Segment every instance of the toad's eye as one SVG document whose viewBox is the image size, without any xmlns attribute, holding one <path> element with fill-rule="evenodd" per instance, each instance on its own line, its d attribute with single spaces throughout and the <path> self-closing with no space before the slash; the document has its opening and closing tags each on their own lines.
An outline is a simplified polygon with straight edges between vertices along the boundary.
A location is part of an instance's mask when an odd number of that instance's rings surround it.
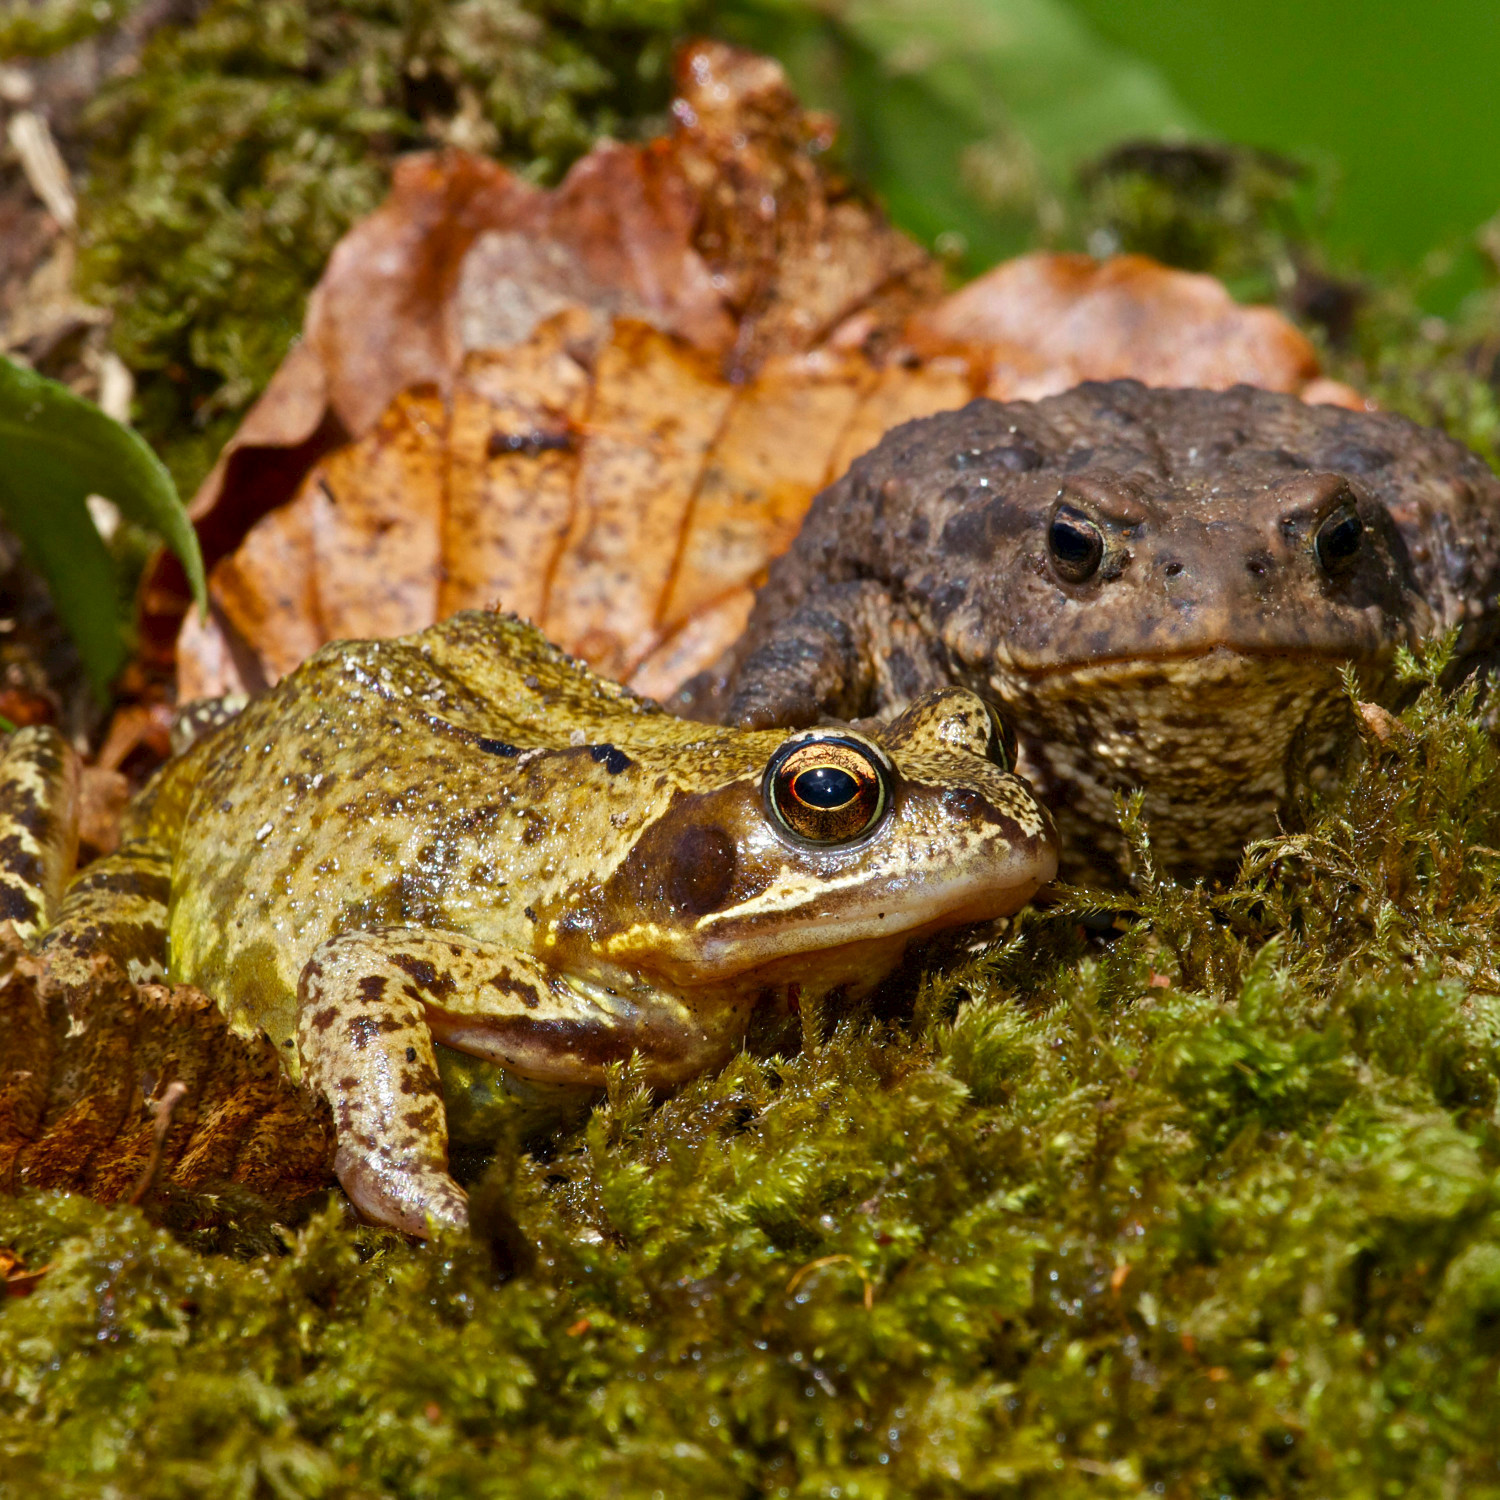
<svg viewBox="0 0 1500 1500">
<path fill-rule="evenodd" d="M 763 785 L 766 805 L 777 822 L 796 838 L 820 844 L 846 843 L 859 838 L 874 828 L 884 816 L 889 804 L 889 773 L 868 748 L 851 739 L 833 736 L 792 741 L 776 751 L 767 765 Z"/>
<path fill-rule="evenodd" d="M 1329 573 L 1336 573 L 1348 567 L 1359 552 L 1364 530 L 1363 521 L 1351 506 L 1343 506 L 1331 514 L 1318 529 L 1314 542 L 1316 555 L 1322 568 Z"/>
<path fill-rule="evenodd" d="M 1073 507 L 1063 504 L 1054 511 L 1049 527 L 1047 541 L 1054 568 L 1065 581 L 1080 583 L 1091 577 L 1098 569 L 1104 553 L 1104 538 L 1098 526 L 1086 515 Z"/>
</svg>

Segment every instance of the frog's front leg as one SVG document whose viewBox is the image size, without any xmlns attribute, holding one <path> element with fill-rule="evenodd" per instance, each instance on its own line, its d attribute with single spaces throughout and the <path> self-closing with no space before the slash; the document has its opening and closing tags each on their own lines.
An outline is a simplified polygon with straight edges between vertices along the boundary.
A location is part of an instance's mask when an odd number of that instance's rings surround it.
<svg viewBox="0 0 1500 1500">
<path fill-rule="evenodd" d="M 650 1082 L 673 1082 L 723 1060 L 744 1028 L 749 1002 L 717 1004 L 707 1025 L 688 1006 L 653 991 L 649 1005 L 566 979 L 527 954 L 443 931 L 398 928 L 346 934 L 325 942 L 308 961 L 299 983 L 298 1042 L 306 1083 L 330 1099 L 338 1137 L 334 1172 L 364 1216 L 417 1235 L 426 1235 L 428 1220 L 452 1225 L 467 1222 L 467 1198 L 448 1173 L 446 1117 L 434 1049 L 435 1040 L 537 1081 L 601 1086 L 608 1066 L 639 1053 Z"/>
</svg>

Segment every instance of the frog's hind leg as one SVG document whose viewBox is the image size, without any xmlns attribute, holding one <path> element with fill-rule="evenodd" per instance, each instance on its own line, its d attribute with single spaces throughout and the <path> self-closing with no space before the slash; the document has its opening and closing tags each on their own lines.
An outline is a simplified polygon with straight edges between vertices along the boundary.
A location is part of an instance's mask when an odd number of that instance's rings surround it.
<svg viewBox="0 0 1500 1500">
<path fill-rule="evenodd" d="M 22 940 L 32 942 L 54 921 L 64 883 L 74 867 L 77 845 L 78 758 L 57 730 L 42 725 L 19 729 L 7 736 L 0 752 L 0 920 L 9 920 Z"/>
<path fill-rule="evenodd" d="M 63 891 L 76 859 L 79 764 L 75 754 L 55 728 L 27 727 L 7 736 L 0 751 L 0 920 L 10 920 L 24 940 L 39 941 L 51 978 L 66 984 L 87 985 L 91 955 L 103 952 L 117 959 L 137 983 L 165 977 L 168 861 L 163 850 L 139 841 L 91 864 Z"/>
</svg>

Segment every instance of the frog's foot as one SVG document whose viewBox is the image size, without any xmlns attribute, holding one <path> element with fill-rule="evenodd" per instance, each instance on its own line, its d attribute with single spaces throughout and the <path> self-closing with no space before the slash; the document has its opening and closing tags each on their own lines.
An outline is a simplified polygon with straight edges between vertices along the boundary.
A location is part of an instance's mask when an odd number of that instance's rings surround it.
<svg viewBox="0 0 1500 1500">
<path fill-rule="evenodd" d="M 306 1080 L 331 1100 L 339 1138 L 337 1175 L 366 1216 L 423 1235 L 428 1212 L 448 1222 L 463 1222 L 463 1197 L 447 1173 L 447 1124 L 435 1059 L 434 1038 L 450 1048 L 500 1064 L 513 1074 L 539 1082 L 600 1088 L 611 1064 L 639 1055 L 649 1082 L 671 1083 L 721 1062 L 744 1031 L 749 1008 L 728 1000 L 717 1006 L 710 1026 L 668 995 L 656 993 L 648 1006 L 565 977 L 526 954 L 442 930 L 393 928 L 343 934 L 321 945 L 309 960 L 299 982 L 298 1040 Z"/>
<path fill-rule="evenodd" d="M 307 963 L 300 978 L 298 1044 L 306 1084 L 329 1099 L 334 1112 L 337 1141 L 334 1168 L 338 1180 L 362 1216 L 425 1239 L 434 1224 L 460 1226 L 468 1222 L 467 1197 L 448 1172 L 447 1125 L 432 1037 L 421 1000 L 402 975 L 369 951 L 361 934 L 324 944 Z"/>
<path fill-rule="evenodd" d="M 334 1162 L 335 1175 L 351 1201 L 367 1221 L 388 1226 L 420 1238 L 427 1238 L 435 1226 L 462 1227 L 468 1224 L 468 1201 L 465 1193 L 443 1167 L 423 1167 L 410 1160 L 396 1160 L 396 1152 L 385 1146 L 372 1150 L 366 1141 L 345 1140 L 341 1127 Z"/>
</svg>

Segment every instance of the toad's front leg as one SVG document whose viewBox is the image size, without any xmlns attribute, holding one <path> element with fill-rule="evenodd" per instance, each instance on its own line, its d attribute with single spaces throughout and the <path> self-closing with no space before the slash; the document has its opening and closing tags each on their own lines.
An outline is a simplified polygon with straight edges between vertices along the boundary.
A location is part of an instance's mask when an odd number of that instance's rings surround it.
<svg viewBox="0 0 1500 1500">
<path fill-rule="evenodd" d="M 455 1226 L 467 1222 L 467 1197 L 448 1173 L 448 1131 L 433 1042 L 498 1063 L 519 1076 L 539 1081 L 599 1087 L 610 1064 L 640 1054 L 648 1081 L 670 1083 L 722 1061 L 744 1029 L 749 1007 L 726 999 L 706 1025 L 689 1006 L 653 992 L 648 1004 L 568 980 L 524 953 L 439 930 L 399 928 L 346 934 L 324 943 L 310 958 L 300 978 L 298 1042 L 306 1083 L 330 1099 L 337 1129 L 336 1176 L 365 1217 L 425 1237 L 430 1221 Z"/>
</svg>

